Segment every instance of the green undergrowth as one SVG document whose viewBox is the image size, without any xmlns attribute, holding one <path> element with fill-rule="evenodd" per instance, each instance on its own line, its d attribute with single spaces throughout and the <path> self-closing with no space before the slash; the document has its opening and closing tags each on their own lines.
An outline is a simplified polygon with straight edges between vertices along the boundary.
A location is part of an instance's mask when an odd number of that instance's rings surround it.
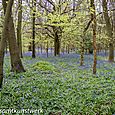
<svg viewBox="0 0 115 115">
<path fill-rule="evenodd" d="M 72 58 L 71 59 L 65 58 L 53 57 L 51 58 L 36 58 L 38 59 L 25 58 L 24 57 L 23 62 L 27 71 L 24 73 L 17 74 L 13 73 L 10 72 L 8 68 L 9 66 L 7 64 L 6 72 L 4 80 L 3 88 L 0 94 L 1 98 L 0 103 L 0 108 L 13 108 L 19 110 L 25 108 L 32 109 L 36 109 L 43 110 L 38 114 L 41 115 L 49 115 L 50 111 L 56 113 L 60 112 L 64 115 L 111 115 L 115 114 L 115 74 L 113 70 L 115 69 L 114 65 L 105 62 L 103 66 L 103 63 L 97 70 L 97 75 L 93 75 L 92 73 L 92 69 L 87 67 L 87 66 L 80 67 L 78 63 L 77 64 L 78 59 Z"/>
<path fill-rule="evenodd" d="M 32 66 L 34 69 L 35 70 L 46 73 L 53 73 L 58 72 L 58 68 L 55 67 L 55 65 L 47 61 L 40 61 L 38 62 L 32 65 L 34 66 Z"/>
</svg>

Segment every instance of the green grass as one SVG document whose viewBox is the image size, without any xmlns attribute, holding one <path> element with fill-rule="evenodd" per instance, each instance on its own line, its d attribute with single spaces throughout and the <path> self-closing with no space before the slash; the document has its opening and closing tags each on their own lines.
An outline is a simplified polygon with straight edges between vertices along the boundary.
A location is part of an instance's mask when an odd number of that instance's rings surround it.
<svg viewBox="0 0 115 115">
<path fill-rule="evenodd" d="M 100 68 L 97 69 L 97 75 L 92 75 L 92 70 L 91 68 L 87 68 L 83 69 L 84 68 L 79 67 L 78 63 L 77 63 L 79 60 L 75 58 L 60 58 L 56 57 L 48 58 L 40 58 L 32 59 L 28 57 L 27 57 L 23 59 L 23 62 L 27 71 L 24 73 L 17 74 L 13 73 L 10 72 L 9 65 L 5 65 L 5 72 L 6 70 L 4 81 L 3 88 L 1 92 L 0 108 L 11 108 L 20 109 L 24 108 L 35 109 L 40 109 L 44 110 L 39 114 L 42 115 L 47 115 L 51 112 L 60 112 L 64 115 L 111 115 L 115 113 L 115 72 L 113 71 L 115 68 L 114 66 L 107 62 L 100 65 Z M 5 63 L 9 64 L 8 60 L 7 58 Z M 104 69 L 107 68 L 108 66 L 108 69 Z M 88 64 L 91 65 L 91 63 Z"/>
</svg>

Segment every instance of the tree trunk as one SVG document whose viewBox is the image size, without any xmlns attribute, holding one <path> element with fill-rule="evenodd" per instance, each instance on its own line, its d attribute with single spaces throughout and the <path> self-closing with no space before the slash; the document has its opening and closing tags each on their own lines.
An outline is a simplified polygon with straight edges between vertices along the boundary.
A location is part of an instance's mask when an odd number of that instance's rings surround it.
<svg viewBox="0 0 115 115">
<path fill-rule="evenodd" d="M 61 31 L 60 33 L 61 28 L 59 27 L 55 27 L 54 25 L 53 29 L 54 33 L 54 56 L 57 56 L 58 55 L 59 57 L 60 53 L 60 43 Z"/>
<path fill-rule="evenodd" d="M 85 35 L 85 33 L 83 33 L 84 35 L 82 38 L 81 46 L 80 59 L 80 65 L 81 67 L 84 63 L 84 38 L 83 38 Z"/>
<path fill-rule="evenodd" d="M 64 55 L 64 44 L 62 48 L 62 52 Z"/>
<path fill-rule="evenodd" d="M 51 55 L 53 51 L 52 52 L 53 48 L 53 43 L 51 41 Z"/>
<path fill-rule="evenodd" d="M 68 43 L 68 55 L 70 52 L 70 47 Z"/>
<path fill-rule="evenodd" d="M 32 24 L 32 58 L 33 58 L 37 57 L 35 55 L 35 20 L 36 6 L 36 0 L 33 0 L 33 11 Z"/>
<path fill-rule="evenodd" d="M 96 39 L 96 18 L 95 7 L 94 0 L 92 0 L 90 1 L 91 9 L 91 18 L 93 21 L 92 25 L 93 29 L 93 46 L 94 56 L 93 69 L 93 74 L 96 74 L 96 70 L 97 58 L 97 52 Z"/>
<path fill-rule="evenodd" d="M 6 40 L 6 42 L 5 51 L 6 55 L 8 52 L 7 45 L 8 47 L 7 42 Z"/>
<path fill-rule="evenodd" d="M 113 37 L 115 41 L 115 10 L 114 10 L 112 16 L 113 14 L 112 18 L 113 17 L 112 21 L 113 19 Z M 113 0 L 111 0 L 112 4 L 112 8 L 115 8 L 115 1 Z"/>
<path fill-rule="evenodd" d="M 11 65 L 12 69 L 10 70 L 17 72 L 24 72 L 25 71 L 20 58 L 19 54 L 19 50 L 17 44 L 15 33 L 15 30 L 13 21 L 13 17 L 10 15 L 9 19 L 9 23 L 7 31 L 7 34 L 9 46 L 11 61 Z M 4 13 L 6 11 L 7 3 L 6 2 L 7 0 L 6 1 L 4 0 L 3 1 Z"/>
<path fill-rule="evenodd" d="M 58 36 L 56 36 L 54 40 L 54 54 L 55 56 L 60 55 L 60 42 Z"/>
<path fill-rule="evenodd" d="M 22 58 L 23 57 L 22 52 L 22 41 L 21 36 L 22 32 L 21 34 L 22 21 L 22 0 L 18 0 L 19 7 L 18 12 L 18 18 L 17 31 L 17 41 L 19 52 L 20 57 Z"/>
<path fill-rule="evenodd" d="M 39 49 L 40 47 L 39 42 L 37 46 L 38 48 L 38 55 L 40 53 Z"/>
<path fill-rule="evenodd" d="M 12 8 L 13 2 L 13 0 L 10 0 L 8 3 L 5 16 L 4 24 L 3 28 L 1 41 L 0 48 L 0 88 L 2 88 L 3 74 L 3 68 L 4 56 L 5 44 L 7 40 L 8 35 L 7 37 L 7 31 L 9 23 L 9 19 L 11 15 Z"/>
<path fill-rule="evenodd" d="M 48 58 L 48 54 L 49 52 L 48 53 L 49 46 L 48 42 L 47 40 L 46 52 Z"/>
<path fill-rule="evenodd" d="M 43 50 L 42 43 L 40 45 L 41 53 L 42 55 Z"/>
<path fill-rule="evenodd" d="M 58 55 L 59 57 L 60 53 L 60 42 L 59 37 L 57 33 L 58 32 L 55 32 L 54 45 L 54 55 L 57 56 Z"/>
<path fill-rule="evenodd" d="M 14 26 L 13 19 L 14 18 L 10 17 L 9 22 L 9 31 L 8 29 L 9 33 L 8 32 L 9 36 L 8 40 L 9 44 L 9 48 L 10 52 L 11 62 L 12 71 L 19 72 L 24 72 L 25 71 L 23 66 L 19 55 L 19 51 L 16 40 L 15 31 Z"/>
<path fill-rule="evenodd" d="M 115 9 L 112 14 L 112 20 L 113 22 L 112 21 L 113 25 L 113 43 L 115 43 Z M 112 5 L 112 9 L 114 9 L 115 7 L 115 1 L 114 0 L 110 0 Z M 114 54 L 112 55 L 114 56 Z M 113 45 L 113 47 L 114 47 L 114 46 Z M 114 58 L 115 57 L 113 57 L 113 58 Z M 114 60 L 113 59 L 113 61 L 114 61 Z"/>
<path fill-rule="evenodd" d="M 110 18 L 108 14 L 107 4 L 106 0 L 102 0 L 103 12 L 106 24 L 107 33 L 109 38 L 110 38 L 109 49 L 109 60 L 108 58 L 109 62 L 114 62 L 114 47 L 113 42 L 114 44 L 113 39 L 113 34 L 112 30 L 113 32 L 112 26 L 110 22 Z"/>
</svg>

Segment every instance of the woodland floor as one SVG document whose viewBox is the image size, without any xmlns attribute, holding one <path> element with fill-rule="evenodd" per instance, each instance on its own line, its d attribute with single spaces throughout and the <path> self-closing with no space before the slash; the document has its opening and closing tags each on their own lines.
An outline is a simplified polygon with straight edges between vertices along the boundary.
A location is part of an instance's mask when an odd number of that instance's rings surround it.
<svg viewBox="0 0 115 115">
<path fill-rule="evenodd" d="M 0 103 L 0 108 L 13 108 L 18 110 L 23 109 L 34 109 L 43 110 L 41 111 L 40 111 L 39 115 L 47 115 L 51 112 L 60 112 L 64 115 L 111 115 L 115 114 L 115 63 L 109 63 L 103 53 L 99 55 L 98 54 L 97 70 L 97 74 L 95 75 L 92 74 L 93 55 L 85 55 L 85 62 L 84 66 L 79 66 L 79 60 L 80 56 L 77 54 L 73 54 L 75 53 L 62 55 L 60 57 L 56 57 L 50 56 L 47 59 L 45 54 L 42 55 L 33 59 L 29 56 L 31 54 L 29 53 L 25 53 L 25 55 L 23 59 L 22 58 L 24 67 L 25 65 L 26 72 L 24 73 L 17 74 L 10 72 L 9 56 L 5 56 L 5 63 L 4 67 L 5 67 L 4 73 L 5 75 L 4 79 L 3 88 L 1 92 L 0 93 L 1 98 Z M 36 115 L 38 114 L 33 114 Z"/>
</svg>

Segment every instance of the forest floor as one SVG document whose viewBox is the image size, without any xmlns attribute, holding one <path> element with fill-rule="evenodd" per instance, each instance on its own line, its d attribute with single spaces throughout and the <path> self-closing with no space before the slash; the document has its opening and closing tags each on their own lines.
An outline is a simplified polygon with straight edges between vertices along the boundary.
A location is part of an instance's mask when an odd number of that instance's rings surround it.
<svg viewBox="0 0 115 115">
<path fill-rule="evenodd" d="M 29 56 L 29 53 L 25 53 L 25 55 L 23 59 L 22 60 L 26 70 L 26 72 L 18 74 L 17 74 L 10 72 L 10 67 L 9 56 L 5 56 L 5 66 L 4 64 L 5 69 L 4 73 L 5 75 L 4 79 L 3 88 L 1 92 L 0 93 L 1 98 L 0 103 L 0 108 L 14 108 L 18 110 L 23 109 L 28 109 L 32 110 L 36 109 L 40 110 L 38 115 L 51 115 L 48 113 L 53 112 L 62 113 L 62 115 L 111 115 L 115 114 L 115 63 L 109 63 L 103 55 L 99 55 L 98 57 L 97 68 L 97 74 L 95 75 L 92 74 L 93 56 L 94 55 L 85 55 L 85 62 L 83 66 L 79 66 L 79 60 L 80 56 L 77 54 L 68 54 L 62 55 L 59 57 L 55 57 L 51 56 L 47 58 L 43 55 L 44 56 L 35 57 L 37 58 L 33 59 Z"/>
</svg>

